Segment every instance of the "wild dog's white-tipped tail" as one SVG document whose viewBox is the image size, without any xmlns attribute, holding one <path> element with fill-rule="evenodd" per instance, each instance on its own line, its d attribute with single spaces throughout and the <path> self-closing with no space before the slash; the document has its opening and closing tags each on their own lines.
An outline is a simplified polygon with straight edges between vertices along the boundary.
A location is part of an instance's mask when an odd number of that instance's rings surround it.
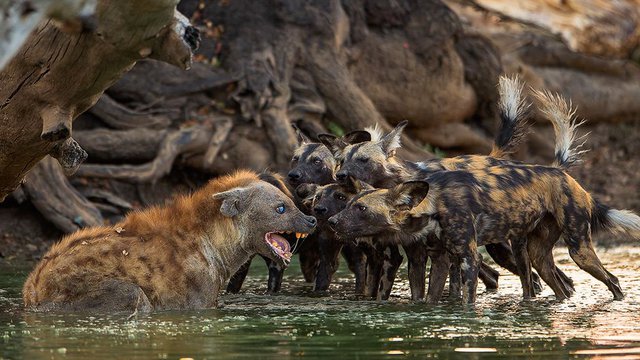
<svg viewBox="0 0 640 360">
<path fill-rule="evenodd" d="M 580 156 L 589 150 L 582 149 L 586 142 L 586 138 L 588 134 L 578 137 L 576 133 L 577 128 L 586 122 L 583 120 L 578 120 L 575 115 L 577 108 L 572 108 L 572 104 L 567 102 L 563 97 L 558 94 L 554 94 L 546 90 L 542 91 L 531 89 L 531 93 L 541 104 L 540 110 L 544 116 L 548 118 L 553 124 L 556 141 L 554 166 L 560 167 L 566 169 L 577 163 L 581 162 Z M 577 141 L 579 143 L 574 146 Z"/>
<path fill-rule="evenodd" d="M 378 141 L 383 137 L 383 133 L 381 128 L 380 128 L 378 123 L 377 122 L 374 126 L 370 126 L 365 128 L 364 130 L 370 133 L 371 137 L 371 141 L 376 142 L 374 141 Z"/>
<path fill-rule="evenodd" d="M 522 96 L 523 84 L 517 75 L 512 77 L 502 76 L 499 79 L 498 89 L 499 93 L 499 108 L 501 120 L 500 126 L 493 149 L 490 155 L 496 157 L 502 157 L 514 152 L 519 144 L 527 134 L 528 126 L 528 117 L 530 105 Z"/>
<path fill-rule="evenodd" d="M 612 228 L 616 230 L 626 232 L 633 236 L 640 236 L 640 216 L 629 210 L 608 209 L 607 214 L 607 218 L 610 223 Z"/>
</svg>

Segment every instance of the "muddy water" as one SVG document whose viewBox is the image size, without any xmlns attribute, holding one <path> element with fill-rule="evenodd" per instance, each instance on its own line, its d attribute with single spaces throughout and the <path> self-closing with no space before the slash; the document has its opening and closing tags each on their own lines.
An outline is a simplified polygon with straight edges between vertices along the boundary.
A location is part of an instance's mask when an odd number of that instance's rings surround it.
<svg viewBox="0 0 640 360">
<path fill-rule="evenodd" d="M 163 312 L 127 319 L 127 314 L 102 315 L 36 314 L 22 312 L 19 297 L 20 288 L 29 269 L 25 267 L 0 267 L 0 358 L 53 359 L 175 359 L 186 357 L 198 359 L 223 357 L 266 358 L 335 356 L 366 359 L 391 355 L 420 357 L 488 359 L 495 358 L 555 358 L 586 357 L 640 359 L 640 248 L 625 247 L 597 251 L 607 267 L 618 276 L 627 296 L 623 301 L 611 301 L 612 296 L 603 285 L 576 268 L 561 248 L 557 252 L 558 265 L 574 279 L 578 293 L 568 301 L 556 303 L 548 287 L 537 300 L 521 302 L 518 278 L 506 274 L 500 279 L 500 291 L 480 294 L 477 306 L 471 309 L 448 303 L 432 306 L 410 303 L 406 269 L 402 269 L 391 300 L 385 303 L 357 300 L 352 297 L 352 278 L 343 265 L 329 296 L 320 297 L 313 294 L 310 285 L 303 283 L 296 263 L 287 273 L 281 295 L 264 296 L 265 284 L 264 265 L 256 259 L 242 294 L 223 296 L 224 307 L 216 310 L 180 312 Z"/>
</svg>

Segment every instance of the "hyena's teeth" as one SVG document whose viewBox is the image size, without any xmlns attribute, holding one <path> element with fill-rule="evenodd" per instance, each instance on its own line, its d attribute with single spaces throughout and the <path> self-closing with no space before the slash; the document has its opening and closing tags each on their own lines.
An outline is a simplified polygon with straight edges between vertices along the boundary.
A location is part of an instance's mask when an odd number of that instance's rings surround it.
<svg viewBox="0 0 640 360">
<path fill-rule="evenodd" d="M 301 233 L 296 232 L 296 240 L 299 240 L 301 238 L 303 234 Z"/>
</svg>

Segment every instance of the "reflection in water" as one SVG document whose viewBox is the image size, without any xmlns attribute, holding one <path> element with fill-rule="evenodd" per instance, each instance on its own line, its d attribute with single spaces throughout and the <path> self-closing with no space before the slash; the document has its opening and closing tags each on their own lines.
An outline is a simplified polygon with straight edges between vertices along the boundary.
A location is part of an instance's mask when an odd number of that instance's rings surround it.
<svg viewBox="0 0 640 360">
<path fill-rule="evenodd" d="M 506 274 L 500 279 L 500 291 L 480 294 L 478 304 L 473 308 L 451 303 L 430 306 L 410 302 L 406 269 L 402 270 L 391 300 L 385 303 L 355 300 L 352 296 L 352 276 L 342 268 L 330 297 L 318 297 L 311 292 L 312 286 L 303 282 L 295 263 L 287 274 L 281 295 L 264 296 L 266 281 L 262 263 L 256 262 L 242 294 L 223 296 L 224 307 L 216 310 L 154 313 L 127 320 L 127 314 L 47 314 L 25 313 L 20 308 L 19 292 L 27 271 L 0 268 L 0 310 L 0 357 L 37 359 L 42 358 L 161 358 L 176 359 L 182 357 L 201 359 L 226 355 L 260 357 L 322 356 L 335 352 L 365 358 L 376 356 L 401 355 L 437 356 L 441 358 L 490 358 L 543 353 L 547 356 L 567 357 L 571 355 L 634 358 L 640 355 L 640 249 L 626 247 L 613 250 L 598 249 L 602 260 L 620 279 L 627 296 L 623 301 L 614 302 L 605 286 L 575 267 L 562 248 L 557 253 L 558 262 L 576 282 L 577 295 L 565 302 L 555 302 L 551 290 L 546 289 L 540 297 L 531 301 L 522 302 L 519 281 L 515 276 Z"/>
</svg>

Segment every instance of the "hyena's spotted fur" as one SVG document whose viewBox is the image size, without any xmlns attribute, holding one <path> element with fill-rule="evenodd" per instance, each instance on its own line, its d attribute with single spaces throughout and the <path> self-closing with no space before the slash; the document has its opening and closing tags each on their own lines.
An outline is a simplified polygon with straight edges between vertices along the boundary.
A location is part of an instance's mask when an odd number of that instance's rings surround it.
<svg viewBox="0 0 640 360">
<path fill-rule="evenodd" d="M 231 275 L 253 254 L 257 253 L 285 263 L 291 255 L 284 242 L 273 236 L 273 232 L 311 232 L 315 226 L 315 218 L 302 214 L 295 206 L 292 200 L 274 186 L 262 180 L 254 172 L 240 171 L 234 174 L 215 179 L 194 194 L 179 197 L 169 204 L 131 213 L 121 222 L 111 227 L 96 227 L 79 231 L 64 238 L 50 249 L 26 280 L 23 290 L 24 305 L 31 310 L 130 311 L 164 309 L 194 309 L 215 307 L 219 293 Z"/>
</svg>

